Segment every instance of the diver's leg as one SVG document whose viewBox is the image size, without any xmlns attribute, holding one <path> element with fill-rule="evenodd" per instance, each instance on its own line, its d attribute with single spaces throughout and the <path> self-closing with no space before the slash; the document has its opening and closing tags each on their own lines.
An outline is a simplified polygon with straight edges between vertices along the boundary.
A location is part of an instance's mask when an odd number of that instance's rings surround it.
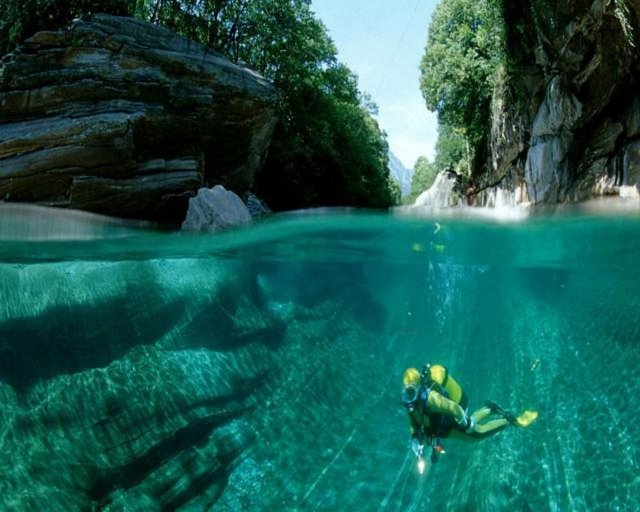
<svg viewBox="0 0 640 512">
<path fill-rule="evenodd" d="M 470 435 L 476 438 L 481 439 L 487 437 L 496 433 L 502 430 L 509 425 L 508 419 L 503 418 L 492 420 L 482 424 L 476 424 L 474 431 Z"/>
<path fill-rule="evenodd" d="M 480 440 L 481 438 L 475 435 L 471 434 L 453 428 L 447 437 L 447 438 L 451 438 L 462 441 L 469 442 L 475 442 Z"/>
<path fill-rule="evenodd" d="M 477 441 L 486 438 L 503 430 L 509 423 L 506 419 L 502 418 L 491 420 L 482 424 L 476 423 L 473 432 L 466 432 L 453 428 L 448 436 L 456 439 L 466 441 Z M 486 413 L 482 418 L 486 417 Z M 475 416 L 478 411 L 473 415 Z"/>
<path fill-rule="evenodd" d="M 475 421 L 477 423 L 485 418 L 490 415 L 492 411 L 489 407 L 484 407 L 472 413 L 472 417 Z"/>
<path fill-rule="evenodd" d="M 490 406 L 486 406 L 472 413 L 472 416 L 475 420 L 475 426 L 474 431 L 470 433 L 470 435 L 478 438 L 483 438 L 498 432 L 508 425 L 509 423 L 508 419 L 503 417 L 498 419 L 494 419 L 480 424 L 480 421 L 495 413 L 495 410 Z"/>
</svg>

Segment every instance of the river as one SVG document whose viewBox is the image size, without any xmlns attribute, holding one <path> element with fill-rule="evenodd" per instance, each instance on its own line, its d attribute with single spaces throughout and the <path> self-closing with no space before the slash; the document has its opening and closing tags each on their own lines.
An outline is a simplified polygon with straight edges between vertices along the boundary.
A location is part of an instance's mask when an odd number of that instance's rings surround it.
<svg viewBox="0 0 640 512">
<path fill-rule="evenodd" d="M 71 230 L 49 225 L 24 237 L 24 220 L 0 224 L 0 449 L 0 510 L 285 510 L 632 511 L 640 509 L 640 265 L 640 219 L 637 215 L 569 213 L 508 222 L 474 218 L 416 217 L 321 210 L 275 216 L 246 228 L 214 235 L 191 235 L 82 220 Z M 540 416 L 529 428 L 510 428 L 474 444 L 444 438 L 445 453 L 421 475 L 409 447 L 409 427 L 399 394 L 403 369 L 428 362 L 444 364 L 470 397 L 471 410 L 490 399 L 515 412 L 535 409 Z"/>
</svg>

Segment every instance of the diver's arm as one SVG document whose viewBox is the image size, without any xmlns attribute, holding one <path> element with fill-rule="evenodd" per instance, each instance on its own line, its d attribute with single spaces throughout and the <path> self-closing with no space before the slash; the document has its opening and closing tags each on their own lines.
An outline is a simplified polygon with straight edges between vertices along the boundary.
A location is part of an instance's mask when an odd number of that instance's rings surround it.
<svg viewBox="0 0 640 512">
<path fill-rule="evenodd" d="M 419 439 L 419 427 L 415 418 L 412 414 L 409 414 L 409 419 L 411 434 L 411 438 L 410 443 L 411 449 L 415 455 L 419 458 L 422 456 L 423 450 L 423 445 L 424 441 Z"/>
<path fill-rule="evenodd" d="M 462 407 L 453 401 L 446 398 L 437 392 L 431 391 L 428 396 L 428 400 L 427 404 L 430 410 L 434 411 L 434 412 L 447 414 L 453 416 L 457 422 L 461 422 L 466 416 Z"/>
<path fill-rule="evenodd" d="M 409 414 L 409 424 L 412 438 L 417 436 L 418 430 L 418 426 L 416 420 L 412 414 Z"/>
</svg>

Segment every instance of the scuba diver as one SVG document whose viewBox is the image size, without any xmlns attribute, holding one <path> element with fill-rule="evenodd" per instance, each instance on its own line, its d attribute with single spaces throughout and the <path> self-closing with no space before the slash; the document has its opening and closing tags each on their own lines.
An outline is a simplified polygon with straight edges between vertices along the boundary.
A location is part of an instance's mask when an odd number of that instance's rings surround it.
<svg viewBox="0 0 640 512">
<path fill-rule="evenodd" d="M 527 427 L 537 418 L 538 413 L 534 411 L 526 411 L 517 417 L 502 408 L 493 402 L 487 402 L 485 406 L 477 410 L 470 415 L 467 414 L 468 398 L 460 386 L 443 366 L 426 364 L 421 373 L 415 368 L 408 368 L 403 375 L 402 400 L 408 411 L 411 430 L 411 448 L 419 460 L 419 469 L 422 474 L 424 467 L 422 456 L 425 445 L 432 447 L 431 461 L 436 463 L 438 454 L 444 452 L 440 443 L 441 438 L 451 437 L 470 441 L 483 439 L 499 432 L 508 426 Z"/>
</svg>

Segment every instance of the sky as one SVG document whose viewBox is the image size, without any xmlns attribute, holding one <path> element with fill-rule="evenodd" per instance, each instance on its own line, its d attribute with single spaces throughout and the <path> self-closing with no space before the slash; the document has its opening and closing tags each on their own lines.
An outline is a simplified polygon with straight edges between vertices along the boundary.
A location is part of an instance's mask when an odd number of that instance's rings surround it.
<svg viewBox="0 0 640 512">
<path fill-rule="evenodd" d="M 435 143 L 437 139 L 437 123 L 435 114 L 428 111 L 419 88 L 419 64 L 424 51 L 431 14 L 439 0 L 312 0 L 311 8 L 324 23 L 338 51 L 338 59 L 349 67 L 358 77 L 359 89 L 370 94 L 379 108 L 377 119 L 382 129 L 387 133 L 390 149 L 406 167 L 412 169 L 418 156 L 426 156 L 433 162 Z"/>
</svg>

